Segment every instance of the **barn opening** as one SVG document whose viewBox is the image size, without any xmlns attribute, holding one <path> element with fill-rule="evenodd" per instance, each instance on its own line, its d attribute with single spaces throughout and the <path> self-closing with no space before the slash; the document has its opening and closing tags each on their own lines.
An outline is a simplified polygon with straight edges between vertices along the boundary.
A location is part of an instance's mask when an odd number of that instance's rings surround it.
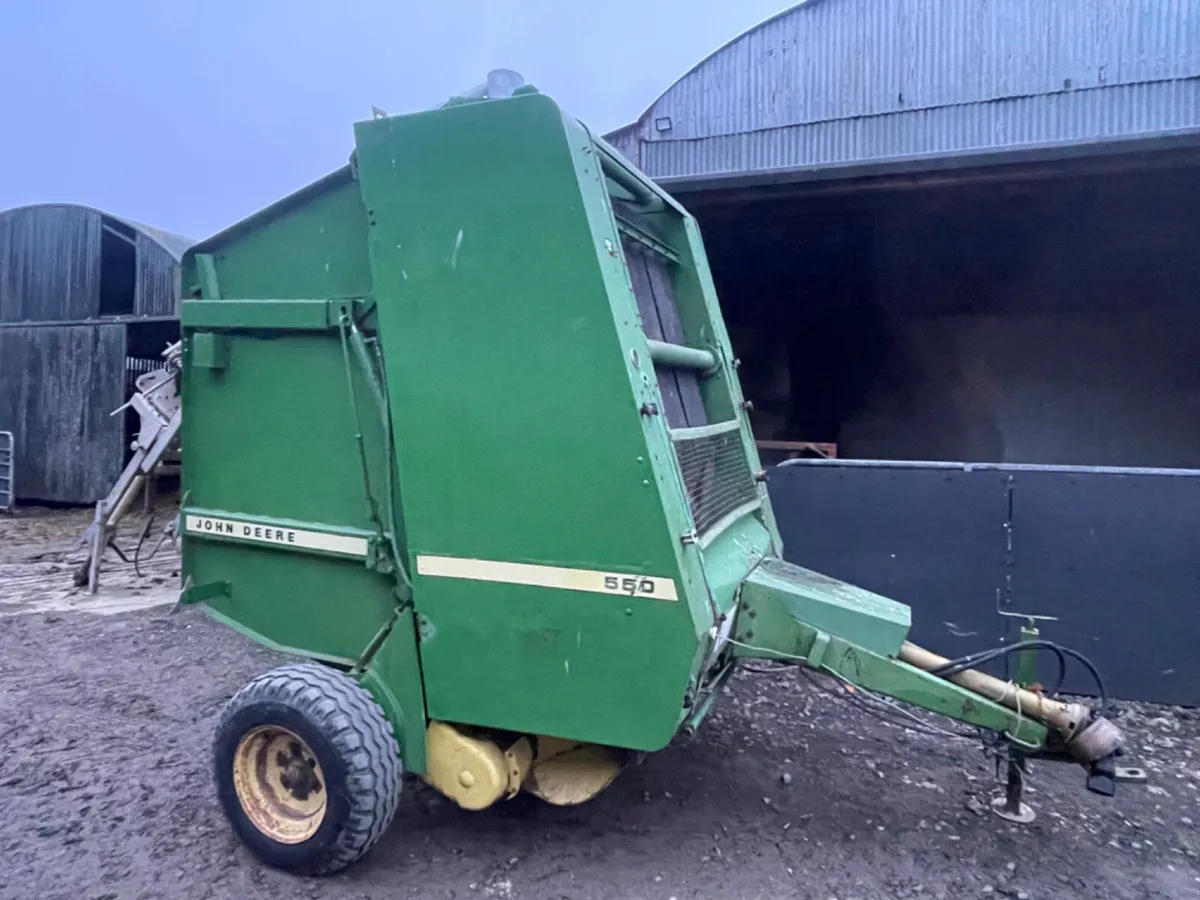
<svg viewBox="0 0 1200 900">
<path fill-rule="evenodd" d="M 137 277 L 136 235 L 132 228 L 114 219 L 103 216 L 101 230 L 99 300 L 99 316 L 130 315 L 134 314 Z"/>
<path fill-rule="evenodd" d="M 792 456 L 806 444 L 829 445 L 838 458 L 888 460 L 1200 468 L 1200 258 L 1194 243 L 1200 228 L 1200 155 L 1163 149 L 934 171 L 741 186 L 669 186 L 699 219 L 741 371 L 765 462 Z"/>
</svg>

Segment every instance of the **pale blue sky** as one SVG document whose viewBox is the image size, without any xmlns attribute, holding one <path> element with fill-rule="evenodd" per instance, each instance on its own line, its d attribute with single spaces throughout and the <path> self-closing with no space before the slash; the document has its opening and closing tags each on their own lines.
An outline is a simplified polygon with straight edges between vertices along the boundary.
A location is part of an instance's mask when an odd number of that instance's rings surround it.
<svg viewBox="0 0 1200 900">
<path fill-rule="evenodd" d="M 680 75 L 718 46 L 788 5 L 787 0 L 606 0 L 599 2 L 517 0 L 507 3 L 472 0 L 445 3 L 291 0 L 0 0 L 0 209 L 33 202 L 76 202 L 200 239 L 345 163 L 352 146 L 352 122 L 369 117 L 372 103 L 392 113 L 424 108 L 482 81 L 489 68 L 514 68 L 596 129 L 608 130 L 633 120 Z"/>
</svg>

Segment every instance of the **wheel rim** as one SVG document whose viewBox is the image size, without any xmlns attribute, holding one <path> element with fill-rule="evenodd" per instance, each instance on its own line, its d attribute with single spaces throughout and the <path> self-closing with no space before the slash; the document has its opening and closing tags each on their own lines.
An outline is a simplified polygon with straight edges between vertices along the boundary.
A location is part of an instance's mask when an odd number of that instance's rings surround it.
<svg viewBox="0 0 1200 900">
<path fill-rule="evenodd" d="M 234 787 L 242 809 L 257 829 L 273 840 L 285 844 L 297 844 L 311 838 L 319 828 L 325 816 L 327 795 L 325 775 L 310 748 L 293 732 L 278 726 L 260 726 L 244 735 L 235 752 L 233 762 Z"/>
</svg>

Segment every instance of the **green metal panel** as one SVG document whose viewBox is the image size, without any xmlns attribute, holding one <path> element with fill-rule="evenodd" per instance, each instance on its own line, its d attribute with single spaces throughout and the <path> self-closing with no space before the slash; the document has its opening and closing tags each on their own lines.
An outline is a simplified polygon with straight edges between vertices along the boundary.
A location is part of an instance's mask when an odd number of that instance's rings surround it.
<svg viewBox="0 0 1200 900">
<path fill-rule="evenodd" d="M 291 334 L 284 340 L 233 333 L 225 334 L 229 364 L 219 371 L 185 365 L 195 336 L 185 330 L 184 435 L 188 463 L 184 466 L 184 521 L 194 513 L 287 520 L 299 527 L 371 529 L 365 506 L 362 473 L 355 456 L 355 423 L 349 407 L 341 348 L 335 335 Z M 311 649 L 312 653 L 355 660 L 391 613 L 390 580 L 367 570 L 364 560 L 336 560 L 279 549 L 184 540 L 184 573 L 197 585 L 224 579 L 233 585 L 232 595 L 209 601 L 214 610 L 240 622 L 247 629 L 282 645 Z M 383 430 L 377 414 L 362 402 L 363 422 L 375 453 L 377 483 L 383 485 L 379 464 Z M 358 386 L 364 401 L 369 397 L 365 384 Z"/>
<path fill-rule="evenodd" d="M 907 606 L 868 591 L 776 559 L 768 559 L 756 568 L 745 581 L 741 592 L 746 611 L 738 620 L 748 643 L 757 643 L 754 638 L 769 634 L 777 647 L 786 647 L 784 637 L 790 628 L 815 629 L 833 634 L 876 654 L 894 657 L 898 654 L 911 626 L 910 610 Z M 779 613 L 780 621 L 766 621 L 773 612 Z M 756 616 L 764 619 L 761 623 L 755 621 Z"/>
<path fill-rule="evenodd" d="M 365 240 L 366 220 L 359 191 L 350 167 L 344 167 L 196 246 L 184 258 L 182 268 L 183 296 L 213 299 L 294 299 L 362 296 L 370 292 L 370 272 Z"/>
<path fill-rule="evenodd" d="M 195 329 L 213 328 L 226 329 L 268 329 L 328 331 L 336 326 L 337 306 L 326 299 L 245 299 L 241 300 L 209 300 L 201 304 L 189 303 L 187 317 L 188 325 Z M 198 341 L 204 336 L 202 332 L 196 335 Z"/>
<path fill-rule="evenodd" d="M 770 551 L 771 536 L 760 520 L 753 516 L 745 516 L 718 534 L 702 551 L 705 580 L 715 597 L 732 597 L 741 590 L 748 572 L 754 569 Z M 721 611 L 725 612 L 732 607 L 721 604 Z"/>
<path fill-rule="evenodd" d="M 230 594 L 207 600 L 208 609 L 220 615 L 227 624 L 236 623 L 244 633 L 306 656 L 353 664 L 394 609 L 389 593 L 390 581 L 385 575 L 367 570 L 361 562 L 334 561 L 318 556 L 205 544 L 202 549 L 192 540 L 192 560 L 185 568 L 199 586 L 214 580 L 229 580 Z"/>
<path fill-rule="evenodd" d="M 220 370 L 201 369 L 188 365 L 192 333 L 188 326 L 192 303 L 184 303 L 185 347 L 183 442 L 188 451 L 184 474 L 187 505 L 203 509 L 370 529 L 365 510 L 363 479 L 355 448 L 355 417 L 349 405 L 344 360 L 337 334 L 292 333 L 286 336 L 227 333 L 229 366 Z M 356 375 L 356 388 L 365 438 L 373 450 L 375 484 L 384 485 L 380 456 L 383 445 L 383 429 L 366 383 Z"/>
<path fill-rule="evenodd" d="M 182 266 L 189 295 L 205 299 L 184 304 L 188 509 L 301 523 L 321 529 L 371 529 L 353 437 L 362 422 L 376 501 L 391 504 L 404 566 L 413 572 L 428 712 L 447 720 L 655 750 L 671 739 L 709 656 L 716 622 L 733 611 L 738 583 L 774 539 L 764 491 L 700 542 L 691 534 L 691 517 L 655 377 L 654 354 L 670 364 L 704 363 L 704 401 L 716 428 L 746 427 L 728 347 L 695 226 L 679 206 L 608 153 L 546 97 L 535 95 L 359 124 L 355 163 L 197 246 Z M 260 639 L 337 660 L 363 652 L 394 605 L 385 578 L 354 562 L 248 546 L 185 540 L 186 570 L 212 610 Z M 670 261 L 686 347 L 648 342 L 620 246 L 624 232 Z M 354 374 L 357 415 L 347 402 L 346 349 L 335 338 L 339 311 L 348 296 L 374 304 L 389 388 Z M 403 654 L 393 635 L 365 675 L 378 695 L 413 696 L 410 688 L 387 685 Z M 352 591 L 334 572 L 353 572 L 366 596 L 341 599 L 331 612 L 326 597 Z M 391 420 L 397 477 L 388 483 L 386 421 Z M 283 591 L 305 615 L 298 620 L 267 597 Z M 636 199 L 617 213 L 609 194 Z M 595 581 L 582 591 L 562 579 Z M 253 422 L 253 440 L 236 439 Z M 321 613 L 341 619 L 326 629 Z M 355 343 L 356 361 L 370 355 Z"/>
<path fill-rule="evenodd" d="M 229 518 L 273 519 L 300 527 L 373 534 L 355 436 L 361 427 L 374 494 L 386 506 L 386 429 L 370 383 L 359 366 L 351 366 L 357 411 L 350 405 L 346 355 L 336 329 L 340 298 L 368 295 L 371 286 L 366 244 L 366 218 L 357 184 L 347 166 L 193 248 L 182 262 L 185 296 L 206 298 L 183 303 L 184 363 L 184 520 L 189 511 L 223 513 Z M 390 671 L 410 680 L 383 691 L 369 673 L 365 680 L 398 725 L 407 766 L 418 772 L 424 767 L 424 718 L 412 614 L 397 614 L 396 579 L 367 567 L 372 561 L 196 538 L 184 532 L 184 576 L 213 615 L 268 645 L 345 665 L 357 661 L 389 620 L 394 622 L 387 646 Z M 407 631 L 411 661 L 408 668 L 395 659 Z"/>
<path fill-rule="evenodd" d="M 392 724 L 400 746 L 403 763 L 407 772 L 422 774 L 426 771 L 426 747 L 425 734 L 427 723 L 423 685 L 414 615 L 411 608 L 397 613 L 393 624 L 380 647 L 372 656 L 361 681 L 380 704 Z"/>
<path fill-rule="evenodd" d="M 380 553 L 356 446 L 356 433 L 362 432 L 372 490 L 379 502 L 386 505 L 385 428 L 373 389 L 361 367 L 350 367 L 357 412 L 350 402 L 346 354 L 336 330 L 315 331 L 315 321 L 275 309 L 305 310 L 304 303 L 199 301 L 183 304 L 184 356 L 184 507 L 183 574 L 215 617 L 270 646 L 343 665 L 356 664 L 384 626 L 396 617 L 382 657 L 364 679 L 394 722 L 408 768 L 423 771 L 425 718 L 412 612 L 398 613 L 395 577 L 367 567 Z M 359 539 L 366 549 L 361 558 L 279 542 L 275 547 L 256 542 L 256 532 L 197 536 L 188 532 L 189 520 L 213 518 L 234 523 L 250 522 L 286 538 L 296 529 Z M 202 368 L 191 357 L 218 337 L 225 350 L 222 369 Z M 196 331 L 197 322 L 209 327 L 221 325 L 223 315 L 228 328 L 218 332 Z M 380 670 L 395 677 L 391 685 L 380 682 Z"/>
<path fill-rule="evenodd" d="M 692 599 L 679 583 L 681 602 L 421 575 L 418 556 L 524 563 L 681 580 L 683 516 L 662 421 L 638 414 L 641 379 L 622 343 L 636 340 L 636 311 L 621 262 L 609 252 L 619 240 L 589 143 L 547 97 L 531 96 L 364 123 L 357 127 L 357 163 L 369 217 L 374 289 L 384 346 L 418 611 L 428 625 L 421 649 L 429 714 L 436 718 L 650 749 L 664 746 L 677 727 L 697 645 Z M 711 625 L 711 612 L 701 594 L 697 610 Z"/>
<path fill-rule="evenodd" d="M 191 343 L 191 362 L 194 367 L 213 369 L 224 369 L 228 364 L 228 342 L 225 335 L 211 332 L 203 332 L 193 336 Z"/>
</svg>

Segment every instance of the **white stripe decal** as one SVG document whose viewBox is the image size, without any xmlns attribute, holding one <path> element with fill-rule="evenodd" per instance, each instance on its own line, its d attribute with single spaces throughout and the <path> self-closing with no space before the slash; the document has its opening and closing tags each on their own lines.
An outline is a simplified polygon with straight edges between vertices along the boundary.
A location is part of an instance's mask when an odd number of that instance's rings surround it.
<svg viewBox="0 0 1200 900">
<path fill-rule="evenodd" d="M 283 527 L 255 522 L 239 521 L 190 514 L 185 517 L 185 530 L 188 534 L 218 538 L 228 538 L 300 550 L 317 550 L 365 559 L 368 549 L 367 539 L 362 537 Z"/>
<path fill-rule="evenodd" d="M 422 576 L 450 578 L 548 588 L 614 595 L 634 596 L 650 599 L 674 601 L 678 600 L 674 579 L 539 565 L 438 556 L 418 555 L 417 560 L 417 573 Z"/>
</svg>

